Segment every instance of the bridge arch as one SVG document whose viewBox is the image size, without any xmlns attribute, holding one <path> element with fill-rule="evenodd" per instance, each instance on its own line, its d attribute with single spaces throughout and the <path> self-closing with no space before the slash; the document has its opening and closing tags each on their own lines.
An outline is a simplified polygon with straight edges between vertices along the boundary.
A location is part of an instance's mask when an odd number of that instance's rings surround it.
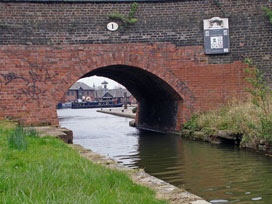
<svg viewBox="0 0 272 204">
<path fill-rule="evenodd" d="M 168 82 L 154 74 L 141 68 L 124 65 L 109 65 L 111 66 L 101 67 L 93 70 L 89 72 L 82 76 L 82 78 L 87 77 L 93 76 L 93 75 L 105 77 L 112 79 L 118 82 L 127 88 L 138 101 L 138 109 L 136 122 L 138 127 L 148 129 L 164 131 L 175 131 L 180 129 L 182 123 L 183 95 L 178 93 Z M 66 90 L 66 86 L 65 89 L 61 89 L 64 91 Z"/>
<path fill-rule="evenodd" d="M 136 122 L 138 127 L 149 129 L 164 131 L 177 131 L 181 129 L 183 121 L 190 117 L 194 110 L 195 97 L 189 87 L 167 68 L 164 66 L 165 61 L 158 56 L 153 57 L 156 52 L 156 46 L 150 45 L 147 47 L 136 47 L 136 51 L 142 50 L 135 55 L 135 50 L 124 46 L 113 46 L 111 50 L 106 49 L 95 54 L 97 55 L 88 55 L 88 50 L 78 50 L 69 53 L 72 55 L 66 63 L 70 64 L 69 69 L 61 78 L 61 79 L 52 91 L 55 104 L 59 101 L 65 92 L 73 83 L 82 78 L 95 75 L 107 77 L 116 81 L 123 85 L 134 95 L 138 102 L 139 106 Z"/>
<path fill-rule="evenodd" d="M 194 109 L 194 95 L 187 85 L 175 76 L 171 71 L 164 67 L 160 61 L 156 61 L 152 63 L 152 57 L 148 60 L 143 61 L 144 58 L 139 57 L 125 56 L 130 53 L 124 52 L 116 52 L 94 58 L 96 59 L 89 58 L 85 61 L 81 59 L 78 63 L 74 63 L 75 67 L 70 67 L 70 71 L 65 74 L 62 79 L 53 92 L 57 94 L 55 95 L 56 103 L 71 85 L 80 78 L 88 77 L 94 75 L 106 77 L 114 80 L 125 86 L 135 97 L 138 102 L 138 109 L 136 122 L 138 127 L 148 129 L 164 131 L 177 131 L 181 128 L 185 115 L 188 118 Z M 130 59 L 124 64 L 115 64 L 115 62 L 119 62 L 125 63 L 125 59 Z"/>
<path fill-rule="evenodd" d="M 244 76 L 241 62 L 222 65 L 214 65 L 208 64 L 208 57 L 204 55 L 203 47 L 177 47 L 170 43 L 135 43 L 131 44 L 80 45 L 36 46 L 1 46 L 0 51 L 0 97 L 0 118 L 12 118 L 28 125 L 45 124 L 59 125 L 55 106 L 69 87 L 79 79 L 85 76 L 97 75 L 109 77 L 119 82 L 128 88 L 140 102 L 138 124 L 143 127 L 155 129 L 159 128 L 173 130 L 179 130 L 183 122 L 187 120 L 194 111 L 203 111 L 224 103 L 233 95 L 242 95 L 245 84 L 242 80 Z"/>
</svg>

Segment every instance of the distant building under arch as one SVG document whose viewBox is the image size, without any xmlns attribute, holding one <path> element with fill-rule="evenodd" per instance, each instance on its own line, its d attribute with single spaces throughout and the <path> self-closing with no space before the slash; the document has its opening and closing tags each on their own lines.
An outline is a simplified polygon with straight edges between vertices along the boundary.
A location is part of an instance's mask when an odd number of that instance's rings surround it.
<svg viewBox="0 0 272 204">
<path fill-rule="evenodd" d="M 81 100 L 98 101 L 112 100 L 117 102 L 118 103 L 123 103 L 124 101 L 124 94 L 127 93 L 127 99 L 128 103 L 132 104 L 136 104 L 137 102 L 135 98 L 133 96 L 128 90 L 124 88 L 119 88 L 109 89 L 108 90 L 106 81 L 102 82 L 103 88 L 98 87 L 100 88 L 91 87 L 86 84 L 82 82 L 77 82 L 72 85 L 65 94 L 62 98 L 60 102 L 63 103 L 76 101 L 79 99 Z"/>
</svg>

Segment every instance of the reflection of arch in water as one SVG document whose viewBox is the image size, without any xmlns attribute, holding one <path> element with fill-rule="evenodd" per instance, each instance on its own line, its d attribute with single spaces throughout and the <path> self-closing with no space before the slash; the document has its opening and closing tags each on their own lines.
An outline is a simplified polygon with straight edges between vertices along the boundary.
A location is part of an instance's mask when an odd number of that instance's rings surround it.
<svg viewBox="0 0 272 204">
<path fill-rule="evenodd" d="M 182 139 L 178 136 L 174 135 L 162 134 L 146 131 L 140 131 L 138 150 L 138 157 L 140 158 L 135 161 L 135 165 L 141 168 L 145 169 L 146 172 L 150 173 L 159 177 L 163 179 L 164 177 L 163 175 L 159 175 L 159 173 L 164 172 L 171 172 L 168 167 L 176 167 L 180 162 L 181 166 L 184 158 Z"/>
</svg>

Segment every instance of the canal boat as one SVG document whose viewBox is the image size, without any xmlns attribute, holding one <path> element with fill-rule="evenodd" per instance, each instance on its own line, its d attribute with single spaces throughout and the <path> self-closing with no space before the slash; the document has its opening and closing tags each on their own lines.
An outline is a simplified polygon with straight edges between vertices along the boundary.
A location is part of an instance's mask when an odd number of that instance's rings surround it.
<svg viewBox="0 0 272 204">
<path fill-rule="evenodd" d="M 90 108 L 105 108 L 118 107 L 122 107 L 123 105 L 123 103 L 117 103 L 117 104 L 113 101 L 94 101 L 96 102 L 86 101 L 81 102 L 75 101 L 77 102 L 72 102 L 72 109 Z"/>
<path fill-rule="evenodd" d="M 58 103 L 56 107 L 57 107 L 57 109 L 71 108 L 72 107 L 72 103 L 71 102 L 67 102 L 65 103 Z"/>
</svg>

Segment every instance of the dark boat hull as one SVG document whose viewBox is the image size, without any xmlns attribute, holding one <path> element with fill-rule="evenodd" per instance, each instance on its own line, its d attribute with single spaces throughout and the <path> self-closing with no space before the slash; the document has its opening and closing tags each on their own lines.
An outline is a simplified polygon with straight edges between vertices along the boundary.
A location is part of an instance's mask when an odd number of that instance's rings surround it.
<svg viewBox="0 0 272 204">
<path fill-rule="evenodd" d="M 72 109 L 76 109 L 91 108 L 107 108 L 118 107 L 122 107 L 123 105 L 123 103 L 115 104 L 112 102 L 107 102 L 109 103 L 103 102 L 73 102 L 72 105 Z"/>
</svg>

